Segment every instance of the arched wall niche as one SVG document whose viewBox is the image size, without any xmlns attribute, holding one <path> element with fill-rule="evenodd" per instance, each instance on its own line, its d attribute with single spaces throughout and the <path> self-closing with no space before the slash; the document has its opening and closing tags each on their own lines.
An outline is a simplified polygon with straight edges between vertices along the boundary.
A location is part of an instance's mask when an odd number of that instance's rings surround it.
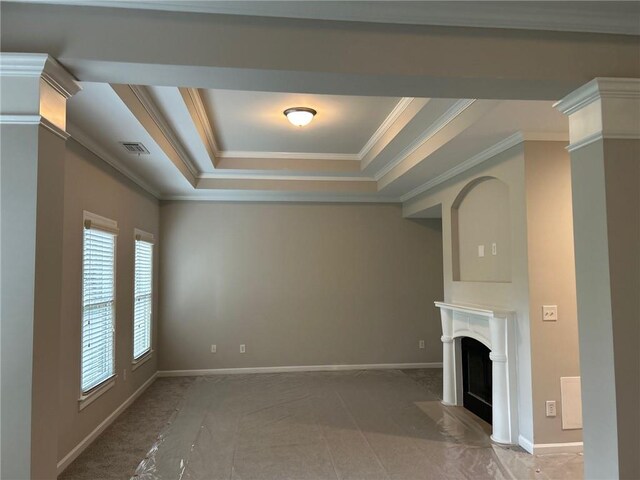
<svg viewBox="0 0 640 480">
<path fill-rule="evenodd" d="M 451 228 L 453 281 L 494 282 L 502 283 L 511 281 L 511 234 L 508 185 L 495 177 L 483 176 L 470 181 L 458 194 L 451 207 Z M 484 248 L 484 255 L 479 251 Z"/>
</svg>

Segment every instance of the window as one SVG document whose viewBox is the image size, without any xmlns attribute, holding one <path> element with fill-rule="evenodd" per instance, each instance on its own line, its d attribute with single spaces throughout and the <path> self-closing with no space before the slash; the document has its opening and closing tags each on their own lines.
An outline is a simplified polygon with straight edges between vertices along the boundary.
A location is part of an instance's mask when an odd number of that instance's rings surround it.
<svg viewBox="0 0 640 480">
<path fill-rule="evenodd" d="M 151 350 L 152 317 L 153 279 L 152 269 L 153 261 L 153 236 L 136 229 L 135 234 L 134 311 L 133 326 L 133 355 L 134 361 L 139 359 Z"/>
<path fill-rule="evenodd" d="M 82 280 L 82 345 L 81 368 L 81 388 L 83 395 L 114 376 L 115 318 L 115 257 L 117 229 L 117 222 L 84 211 L 83 267 Z"/>
</svg>

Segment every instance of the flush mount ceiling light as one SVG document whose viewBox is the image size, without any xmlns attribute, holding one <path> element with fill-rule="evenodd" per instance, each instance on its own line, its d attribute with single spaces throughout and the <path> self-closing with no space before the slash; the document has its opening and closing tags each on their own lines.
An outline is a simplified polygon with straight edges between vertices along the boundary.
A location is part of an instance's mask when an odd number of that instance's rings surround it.
<svg viewBox="0 0 640 480">
<path fill-rule="evenodd" d="M 310 108 L 304 107 L 295 107 L 286 109 L 283 113 L 287 118 L 293 125 L 301 127 L 306 125 L 310 123 L 315 115 L 317 114 L 316 110 Z"/>
</svg>

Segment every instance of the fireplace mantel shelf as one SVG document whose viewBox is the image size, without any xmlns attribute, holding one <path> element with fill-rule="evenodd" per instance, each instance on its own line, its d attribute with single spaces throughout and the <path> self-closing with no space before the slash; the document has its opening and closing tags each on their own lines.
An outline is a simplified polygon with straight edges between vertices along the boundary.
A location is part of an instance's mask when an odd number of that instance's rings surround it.
<svg viewBox="0 0 640 480">
<path fill-rule="evenodd" d="M 455 303 L 448 303 L 435 301 L 435 304 L 437 308 L 450 310 L 490 318 L 509 318 L 514 316 L 515 312 L 497 307 L 482 305 Z"/>
</svg>

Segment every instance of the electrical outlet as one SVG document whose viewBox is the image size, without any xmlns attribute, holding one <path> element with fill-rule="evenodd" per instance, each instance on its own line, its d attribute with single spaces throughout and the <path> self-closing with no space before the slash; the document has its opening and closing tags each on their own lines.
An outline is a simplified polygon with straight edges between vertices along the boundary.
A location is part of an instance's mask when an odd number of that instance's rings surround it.
<svg viewBox="0 0 640 480">
<path fill-rule="evenodd" d="M 420 349 L 424 349 L 425 348 L 425 344 L 424 340 L 419 340 L 419 347 Z"/>
<path fill-rule="evenodd" d="M 554 400 L 550 400 L 545 402 L 546 408 L 546 416 L 549 417 L 556 417 L 556 401 Z"/>
<path fill-rule="evenodd" d="M 216 353 L 217 351 L 217 346 L 214 344 L 212 344 L 210 350 L 212 354 Z"/>
<path fill-rule="evenodd" d="M 245 344 L 241 344 L 240 347 L 240 353 L 245 353 L 246 351 L 246 349 Z"/>
<path fill-rule="evenodd" d="M 478 257 L 484 257 L 485 255 L 485 250 L 484 245 L 478 245 Z"/>
<path fill-rule="evenodd" d="M 558 320 L 558 316 L 557 305 L 543 305 L 542 308 L 542 320 L 545 321 L 556 321 Z"/>
<path fill-rule="evenodd" d="M 497 245 L 496 243 L 492 243 L 492 255 L 495 256 L 497 255 Z"/>
</svg>

